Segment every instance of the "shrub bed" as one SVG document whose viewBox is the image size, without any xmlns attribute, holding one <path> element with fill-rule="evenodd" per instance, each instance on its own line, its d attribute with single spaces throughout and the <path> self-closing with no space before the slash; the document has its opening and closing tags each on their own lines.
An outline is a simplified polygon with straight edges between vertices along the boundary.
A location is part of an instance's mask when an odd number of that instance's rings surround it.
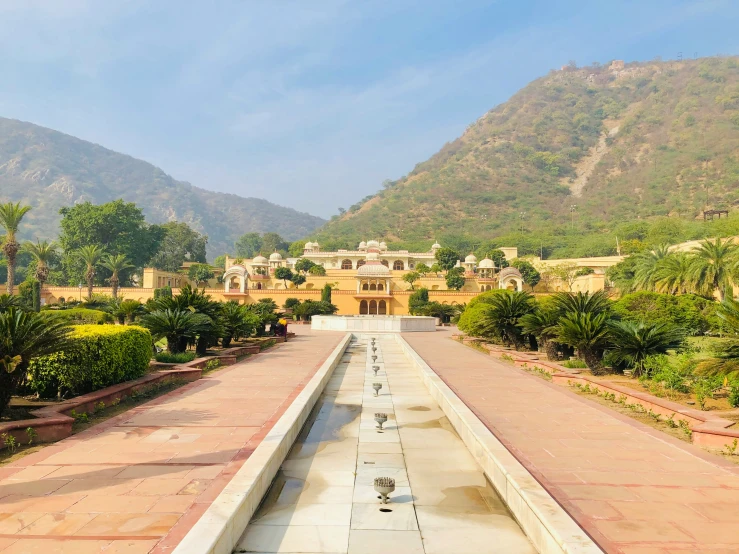
<svg viewBox="0 0 739 554">
<path fill-rule="evenodd" d="M 96 324 L 100 325 L 114 322 L 113 316 L 109 313 L 98 310 L 86 308 L 71 308 L 73 309 L 47 310 L 58 317 L 73 324 Z"/>
<path fill-rule="evenodd" d="M 83 394 L 126 381 L 138 378 L 145 374 L 148 368 L 152 350 L 152 341 L 150 333 L 145 329 L 135 326 L 111 326 L 83 325 L 75 328 L 71 335 L 71 343 L 65 350 L 33 360 L 29 368 L 29 387 L 42 398 Z"/>
</svg>

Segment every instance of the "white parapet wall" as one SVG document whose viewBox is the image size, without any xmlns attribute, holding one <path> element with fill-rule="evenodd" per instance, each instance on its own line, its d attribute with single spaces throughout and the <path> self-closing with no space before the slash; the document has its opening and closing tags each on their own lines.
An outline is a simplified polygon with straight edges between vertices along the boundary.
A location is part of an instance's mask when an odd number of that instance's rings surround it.
<svg viewBox="0 0 739 554">
<path fill-rule="evenodd" d="M 347 316 L 326 316 L 316 315 L 311 318 L 311 329 L 322 331 L 336 331 L 362 334 L 368 332 L 385 333 L 432 332 L 436 331 L 436 318 L 420 316 L 365 315 Z"/>
<path fill-rule="evenodd" d="M 352 335 L 347 334 L 287 409 L 236 474 L 174 550 L 172 554 L 231 554 L 237 542 L 257 508 L 312 410 L 351 341 Z"/>
</svg>

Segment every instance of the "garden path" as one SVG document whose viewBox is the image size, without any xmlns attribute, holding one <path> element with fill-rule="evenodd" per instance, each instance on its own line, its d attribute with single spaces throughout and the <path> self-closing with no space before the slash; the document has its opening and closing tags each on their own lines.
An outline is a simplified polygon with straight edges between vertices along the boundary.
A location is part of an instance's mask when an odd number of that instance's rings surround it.
<svg viewBox="0 0 739 554">
<path fill-rule="evenodd" d="M 402 335 L 410 345 L 477 415 L 493 433 L 606 552 L 624 554 L 718 554 L 739 553 L 739 469 L 729 462 L 669 436 L 505 363 L 501 362 L 450 339 L 451 331 L 433 333 L 411 333 Z"/>
<path fill-rule="evenodd" d="M 6 466 L 0 469 L 0 550 L 1 554 L 62 553 L 84 554 L 102 552 L 109 554 L 167 553 L 171 551 L 214 500 L 343 337 L 341 333 L 312 333 L 307 329 L 287 343 L 219 371 Z"/>
</svg>

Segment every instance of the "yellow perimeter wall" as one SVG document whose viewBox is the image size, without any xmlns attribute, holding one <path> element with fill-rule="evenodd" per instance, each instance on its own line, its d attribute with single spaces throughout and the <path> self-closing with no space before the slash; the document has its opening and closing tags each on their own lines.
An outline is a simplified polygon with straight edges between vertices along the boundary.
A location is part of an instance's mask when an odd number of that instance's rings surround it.
<svg viewBox="0 0 739 554">
<path fill-rule="evenodd" d="M 332 303 L 337 306 L 341 315 L 354 315 L 360 313 L 360 303 L 362 299 L 378 301 L 385 300 L 388 314 L 399 315 L 408 314 L 409 297 L 413 292 L 402 278 L 406 271 L 391 271 L 390 291 L 363 291 L 357 294 L 357 279 L 355 271 L 329 270 L 327 276 L 309 276 L 309 281 L 296 290 L 289 281 L 287 290 L 283 281 L 268 277 L 260 279 L 256 282 L 262 285 L 262 289 L 249 288 L 243 295 L 237 290 L 226 294 L 223 288 L 205 288 L 206 293 L 212 296 L 214 300 L 235 300 L 241 303 L 252 303 L 264 298 L 272 298 L 281 307 L 288 298 L 320 300 L 321 290 L 327 282 L 332 286 Z M 490 286 L 490 281 L 476 278 L 467 278 L 466 283 L 461 291 L 446 290 L 445 278 L 429 276 L 414 283 L 416 288 L 424 287 L 428 289 L 430 300 L 448 304 L 460 304 L 468 302 L 482 291 L 482 287 Z M 85 299 L 87 288 L 45 286 L 42 292 L 43 304 L 57 303 L 61 297 L 67 300 L 76 300 Z M 119 288 L 119 297 L 145 302 L 154 296 L 154 288 L 128 288 Z M 603 275 L 593 274 L 578 278 L 572 290 L 599 290 L 603 288 Z M 111 287 L 95 287 L 95 294 L 111 295 Z M 177 293 L 178 288 L 173 288 L 173 293 Z M 249 282 L 254 287 L 255 281 Z"/>
</svg>

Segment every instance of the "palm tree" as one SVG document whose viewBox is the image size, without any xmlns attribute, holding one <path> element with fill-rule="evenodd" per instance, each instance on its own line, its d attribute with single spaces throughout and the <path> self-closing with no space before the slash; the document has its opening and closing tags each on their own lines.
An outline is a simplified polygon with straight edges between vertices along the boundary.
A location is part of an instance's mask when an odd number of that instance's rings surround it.
<svg viewBox="0 0 739 554">
<path fill-rule="evenodd" d="M 647 357 L 658 354 L 665 354 L 668 350 L 678 348 L 684 340 L 684 333 L 674 326 L 664 323 L 650 323 L 630 321 L 611 321 L 609 325 L 612 344 L 612 353 L 617 361 L 624 362 L 633 368 L 634 377 L 641 375 L 644 369 L 644 363 Z"/>
<path fill-rule="evenodd" d="M 559 292 L 552 296 L 552 307 L 562 316 L 575 313 L 588 313 L 594 315 L 602 313 L 610 313 L 612 307 L 612 303 L 607 292 L 603 291 L 598 291 L 594 293 L 584 292 L 571 293 L 565 292 Z"/>
<path fill-rule="evenodd" d="M 691 272 L 691 276 L 698 290 L 710 293 L 717 292 L 719 301 L 723 301 L 726 294 L 731 288 L 731 275 L 735 271 L 739 257 L 739 245 L 729 240 L 723 240 L 718 238 L 714 241 L 705 240 L 699 247 L 693 251 L 693 262 Z"/>
<path fill-rule="evenodd" d="M 729 378 L 736 379 L 739 375 L 739 342 L 733 341 L 721 347 L 714 358 L 703 361 L 698 366 L 698 372 L 710 376 L 720 375 Z M 729 329 L 735 333 L 739 332 L 739 302 L 730 298 L 726 298 L 719 306 L 716 313 L 727 325 Z"/>
<path fill-rule="evenodd" d="M 241 305 L 234 301 L 230 301 L 223 304 L 221 312 L 220 321 L 223 331 L 222 342 L 223 348 L 228 348 L 233 339 L 239 339 L 244 336 L 249 336 L 255 329 L 259 321 L 259 317 L 247 310 L 245 305 Z"/>
<path fill-rule="evenodd" d="M 545 349 L 547 357 L 550 361 L 556 361 L 558 358 L 557 352 L 558 352 L 557 344 L 554 339 L 557 337 L 557 326 L 560 316 L 556 310 L 552 309 L 539 309 L 520 318 L 519 324 L 523 332 L 535 336 Z"/>
<path fill-rule="evenodd" d="M 594 375 L 600 375 L 604 373 L 601 362 L 603 351 L 609 343 L 609 329 L 608 322 L 609 314 L 605 312 L 597 313 L 575 312 L 564 316 L 560 319 L 557 330 L 557 340 L 578 349 L 581 356 Z"/>
<path fill-rule="evenodd" d="M 120 280 L 119 276 L 121 272 L 134 267 L 134 265 L 130 263 L 127 257 L 123 254 L 109 254 L 102 260 L 101 265 L 112 273 L 109 279 L 112 289 L 112 297 L 117 300 L 118 291 Z"/>
<path fill-rule="evenodd" d="M 155 341 L 165 337 L 167 341 L 167 347 L 170 353 L 179 353 L 185 351 L 189 342 L 194 341 L 200 334 L 208 332 L 212 325 L 212 321 L 207 316 L 186 310 L 173 309 L 168 309 L 161 311 L 156 311 L 141 317 L 141 325 L 150 331 Z"/>
<path fill-rule="evenodd" d="M 196 351 L 198 355 L 204 355 L 209 346 L 216 344 L 218 337 L 222 335 L 220 324 L 221 303 L 213 301 L 210 295 L 205 294 L 203 290 L 193 288 L 189 283 L 180 288 L 179 294 L 171 297 L 162 297 L 153 301 L 154 310 L 185 310 L 206 316 L 210 323 L 208 327 L 202 327 L 196 339 Z"/>
<path fill-rule="evenodd" d="M 480 317 L 480 325 L 492 336 L 498 335 L 504 342 L 513 344 L 518 350 L 522 344 L 522 333 L 518 323 L 522 317 L 534 310 L 533 297 L 530 293 L 522 291 L 510 292 L 506 292 L 492 297 Z"/>
<path fill-rule="evenodd" d="M 654 250 L 639 253 L 635 255 L 637 261 L 635 269 L 633 284 L 634 289 L 639 290 L 654 290 L 654 272 L 657 265 L 661 260 L 669 255 L 669 249 L 668 245 L 659 245 Z"/>
<path fill-rule="evenodd" d="M 21 308 L 23 303 L 20 297 L 14 296 L 7 294 L 0 294 L 0 312 L 5 312 L 12 308 Z"/>
<path fill-rule="evenodd" d="M 35 259 L 36 263 L 35 277 L 42 287 L 48 278 L 49 272 L 49 264 L 57 253 L 57 246 L 55 242 L 41 241 L 37 241 L 37 243 L 28 242 L 24 244 L 23 249 L 31 255 Z"/>
<path fill-rule="evenodd" d="M 653 279 L 656 291 L 675 295 L 678 294 L 685 294 L 693 289 L 691 278 L 692 264 L 692 259 L 685 253 L 680 252 L 670 254 L 658 261 L 654 268 Z"/>
<path fill-rule="evenodd" d="M 12 295 L 14 291 L 14 286 L 16 259 L 20 246 L 16 239 L 17 232 L 21 221 L 24 216 L 32 208 L 29 206 L 21 206 L 20 202 L 15 204 L 9 202 L 4 204 L 0 204 L 0 224 L 5 230 L 6 234 L 2 245 L 2 249 L 7 261 L 7 283 L 6 287 L 7 293 Z"/>
<path fill-rule="evenodd" d="M 123 324 L 127 321 L 131 325 L 134 321 L 136 315 L 140 315 L 145 313 L 143 306 L 138 300 L 123 300 L 116 298 L 110 300 L 106 311 L 108 311 L 118 320 L 119 324 Z"/>
<path fill-rule="evenodd" d="M 25 381 L 30 361 L 34 358 L 60 351 L 66 346 L 70 329 L 69 325 L 59 318 L 33 312 L 25 312 L 12 307 L 0 313 L 0 367 L 0 415 L 7 406 L 13 393 L 17 390 L 18 386 Z"/>
<path fill-rule="evenodd" d="M 85 263 L 86 267 L 86 271 L 85 276 L 87 284 L 88 294 L 88 300 L 92 300 L 94 280 L 96 273 L 96 267 L 99 265 L 104 254 L 104 249 L 98 245 L 87 245 L 79 248 L 76 252 L 76 257 Z"/>
</svg>

